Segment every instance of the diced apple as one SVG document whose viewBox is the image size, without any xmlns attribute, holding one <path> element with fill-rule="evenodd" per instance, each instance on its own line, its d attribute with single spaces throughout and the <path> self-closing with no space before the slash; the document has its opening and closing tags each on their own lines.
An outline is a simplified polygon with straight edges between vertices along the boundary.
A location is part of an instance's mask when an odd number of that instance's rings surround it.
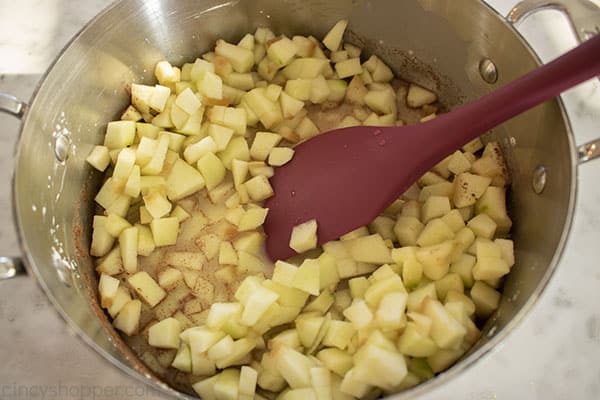
<svg viewBox="0 0 600 400">
<path fill-rule="evenodd" d="M 141 313 L 141 309 L 142 303 L 138 300 L 132 300 L 123 306 L 121 310 L 113 322 L 114 327 L 120 330 L 129 336 L 133 335 L 138 330 Z"/>
<path fill-rule="evenodd" d="M 293 59 L 297 52 L 297 48 L 294 42 L 288 38 L 283 36 L 268 44 L 267 50 L 267 56 L 274 62 L 278 65 L 282 67 L 288 64 Z"/>
<path fill-rule="evenodd" d="M 245 231 L 257 229 L 259 227 L 263 224 L 268 212 L 268 209 L 259 207 L 253 208 L 247 210 L 241 218 L 238 227 L 238 231 Z"/>
<path fill-rule="evenodd" d="M 413 246 L 417 244 L 417 240 L 420 236 L 425 226 L 424 226 L 420 220 L 414 217 L 410 216 L 399 216 L 394 227 L 394 232 L 401 246 Z"/>
<path fill-rule="evenodd" d="M 492 239 L 496 231 L 497 225 L 493 219 L 486 214 L 479 214 L 470 220 L 467 225 L 473 232 L 476 236 L 488 239 Z"/>
<path fill-rule="evenodd" d="M 441 217 L 450 212 L 451 208 L 450 202 L 448 197 L 442 196 L 430 196 L 425 202 L 422 207 L 421 212 L 421 216 L 423 223 L 427 223 L 431 220 L 435 218 Z M 462 223 L 462 217 L 461 220 Z"/>
<path fill-rule="evenodd" d="M 355 329 L 361 329 L 369 325 L 373 319 L 373 314 L 364 300 L 360 299 L 353 299 L 351 306 L 347 308 L 343 311 L 343 315 L 352 323 Z"/>
<path fill-rule="evenodd" d="M 409 106 L 413 108 L 418 108 L 424 105 L 434 103 L 437 99 L 436 94 L 431 91 L 416 85 L 412 84 L 409 87 L 406 101 Z"/>
<path fill-rule="evenodd" d="M 199 159 L 197 163 L 198 169 L 202 175 L 206 184 L 207 189 L 211 190 L 218 186 L 222 182 L 225 177 L 226 173 L 226 169 L 221 160 L 215 154 L 211 153 L 207 153 Z"/>
<path fill-rule="evenodd" d="M 348 20 L 339 20 L 334 26 L 326 35 L 323 40 L 323 44 L 331 51 L 333 52 L 337 51 L 340 47 L 344 33 L 348 23 Z"/>
<path fill-rule="evenodd" d="M 394 92 L 389 90 L 371 90 L 365 95 L 364 100 L 366 104 L 369 108 L 377 113 L 382 114 L 396 114 L 396 101 Z"/>
<path fill-rule="evenodd" d="M 104 171 L 107 168 L 111 161 L 108 147 L 104 146 L 94 146 L 94 147 L 89 155 L 85 160 L 96 169 L 100 171 Z"/>
<path fill-rule="evenodd" d="M 273 190 L 267 178 L 263 175 L 259 175 L 243 183 L 246 189 L 250 198 L 254 201 L 262 201 L 270 197 L 274 194 Z"/>
<path fill-rule="evenodd" d="M 244 310 L 242 316 L 241 322 L 247 326 L 251 326 L 257 322 L 262 317 L 269 307 L 272 304 L 280 297 L 274 292 L 259 285 L 255 291 L 244 301 Z"/>
<path fill-rule="evenodd" d="M 289 162 L 293 158 L 294 150 L 290 148 L 282 147 L 274 147 L 269 154 L 268 161 L 269 165 L 277 167 L 284 165 Z"/>
<path fill-rule="evenodd" d="M 408 322 L 406 327 L 398 342 L 398 347 L 401 353 L 413 357 L 427 357 L 433 355 L 439 348 L 433 340 L 419 330 L 414 322 Z"/>
<path fill-rule="evenodd" d="M 312 79 L 310 96 L 309 100 L 314 104 L 321 104 L 325 102 L 329 98 L 330 92 L 329 86 L 323 75 L 319 75 L 313 81 Z"/>
<path fill-rule="evenodd" d="M 319 280 L 319 271 L 320 265 L 318 260 L 312 259 L 306 259 L 297 270 L 293 278 L 292 287 L 313 295 L 318 296 L 320 287 Z"/>
<path fill-rule="evenodd" d="M 151 108 L 161 113 L 167 108 L 167 102 L 171 94 L 170 88 L 160 85 L 155 85 L 154 89 L 150 98 L 148 104 Z"/>
<path fill-rule="evenodd" d="M 314 367 L 314 362 L 304 355 L 286 346 L 281 345 L 275 347 L 272 351 L 272 356 L 279 372 L 290 386 L 290 387 L 295 388 L 310 387 L 310 368 Z"/>
<path fill-rule="evenodd" d="M 243 73 L 245 72 L 249 72 L 254 64 L 254 55 L 253 51 L 247 49 L 239 46 L 233 45 L 222 40 L 218 40 L 215 49 L 215 53 L 226 58 L 232 65 L 235 71 Z"/>
<path fill-rule="evenodd" d="M 110 306 L 109 306 L 107 310 L 110 316 L 113 318 L 117 317 L 117 316 L 126 304 L 132 300 L 129 292 L 124 286 L 119 286 Z"/>
<path fill-rule="evenodd" d="M 104 146 L 110 150 L 124 148 L 133 144 L 136 132 L 136 123 L 133 121 L 114 121 L 108 123 L 104 141 Z"/>
<path fill-rule="evenodd" d="M 121 254 L 123 266 L 126 272 L 130 273 L 134 273 L 137 269 L 137 263 L 138 235 L 138 231 L 137 227 L 131 227 L 125 229 L 120 233 L 119 238 L 119 245 L 121 250 Z"/>
<path fill-rule="evenodd" d="M 99 282 L 98 290 L 101 300 L 101 304 L 103 308 L 110 308 L 112 305 L 117 295 L 120 281 L 106 274 L 101 274 Z"/>
<path fill-rule="evenodd" d="M 335 64 L 335 69 L 339 78 L 342 79 L 350 77 L 356 75 L 360 75 L 362 72 L 362 67 L 360 63 L 360 58 L 350 58 L 352 59 L 345 60 Z"/>
<path fill-rule="evenodd" d="M 466 332 L 465 328 L 448 313 L 441 303 L 430 298 L 426 298 L 423 303 L 423 313 L 432 320 L 431 333 L 431 337 L 440 348 L 445 349 L 455 349 L 461 344 Z"/>
<path fill-rule="evenodd" d="M 156 149 L 149 162 L 145 164 L 142 168 L 141 173 L 144 175 L 158 175 L 162 171 L 167 153 L 170 140 L 168 135 L 164 135 L 159 137 L 158 143 Z"/>
<path fill-rule="evenodd" d="M 166 349 L 178 349 L 180 341 L 179 336 L 181 329 L 181 323 L 176 319 L 171 317 L 163 320 L 151 326 L 148 332 L 148 341 L 151 346 Z"/>
<path fill-rule="evenodd" d="M 285 103 L 283 99 L 281 100 L 282 112 L 284 112 L 284 117 L 287 118 L 291 118 L 285 116 L 286 114 L 290 114 L 294 111 L 298 110 L 296 113 L 300 111 L 304 105 L 303 101 L 308 101 L 310 98 L 312 87 L 312 80 L 308 79 L 291 79 L 286 82 L 285 88 L 285 92 L 292 99 L 297 101 L 286 101 Z M 283 109 L 285 104 L 287 110 L 287 111 Z M 290 110 L 290 106 L 293 105 L 291 112 Z M 300 103 L 302 103 L 302 107 L 300 107 Z"/>
<path fill-rule="evenodd" d="M 346 246 L 350 255 L 354 261 L 378 264 L 392 263 L 391 251 L 385 244 L 383 238 L 378 234 L 374 234 L 372 235 L 366 236 L 344 241 L 344 245 Z"/>
<path fill-rule="evenodd" d="M 454 233 L 450 227 L 440 218 L 436 218 L 429 221 L 420 234 L 416 242 L 420 246 L 430 246 L 435 245 L 454 238 Z"/>
<path fill-rule="evenodd" d="M 233 137 L 229 143 L 226 149 L 218 154 L 224 166 L 228 169 L 232 169 L 233 160 L 246 161 L 250 161 L 250 154 L 247 142 L 244 137 Z"/>
<path fill-rule="evenodd" d="M 308 250 L 315 248 L 317 244 L 317 220 L 311 220 L 298 225 L 293 228 L 289 244 L 292 249 L 298 253 L 302 253 Z"/>
<path fill-rule="evenodd" d="M 188 114 L 191 115 L 198 111 L 202 107 L 202 102 L 191 89 L 188 88 L 182 92 L 176 97 L 175 104 L 181 109 Z"/>
<path fill-rule="evenodd" d="M 316 58 L 296 58 L 282 70 L 284 75 L 288 79 L 313 79 L 320 75 L 325 67 L 328 63 L 327 59 Z"/>
<path fill-rule="evenodd" d="M 456 176 L 455 181 L 455 189 L 453 199 L 454 204 L 458 208 L 460 208 L 475 204 L 477 200 L 483 195 L 491 182 L 490 178 L 468 173 L 463 173 Z"/>
<path fill-rule="evenodd" d="M 250 149 L 250 154 L 253 159 L 262 161 L 266 160 L 269 154 L 274 147 L 281 141 L 282 137 L 277 134 L 269 132 L 257 132 L 257 133 Z"/>
<path fill-rule="evenodd" d="M 156 247 L 167 246 L 174 245 L 177 241 L 177 236 L 179 228 L 179 223 L 177 219 L 178 218 L 170 217 L 168 218 L 159 218 L 151 220 L 150 226 Z"/>
</svg>

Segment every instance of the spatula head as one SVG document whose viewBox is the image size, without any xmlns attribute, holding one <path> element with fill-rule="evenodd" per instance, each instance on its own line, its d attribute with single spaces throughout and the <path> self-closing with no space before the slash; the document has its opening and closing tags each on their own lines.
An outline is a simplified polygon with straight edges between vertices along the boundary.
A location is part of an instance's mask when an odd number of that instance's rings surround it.
<svg viewBox="0 0 600 400">
<path fill-rule="evenodd" d="M 293 159 L 287 164 L 277 169 L 271 180 L 275 195 L 265 203 L 269 211 L 264 227 L 268 236 L 266 247 L 271 260 L 285 259 L 296 253 L 288 246 L 293 226 L 314 219 L 318 222 L 318 241 L 319 245 L 335 239 L 351 230 L 369 223 L 421 175 L 414 167 L 415 151 L 418 147 L 418 137 L 412 132 L 417 127 L 390 128 L 372 127 L 353 127 L 331 131 L 298 145 Z M 403 163 L 409 165 L 413 159 L 413 169 L 402 170 Z M 406 143 L 402 148 L 398 148 L 399 134 Z"/>
</svg>

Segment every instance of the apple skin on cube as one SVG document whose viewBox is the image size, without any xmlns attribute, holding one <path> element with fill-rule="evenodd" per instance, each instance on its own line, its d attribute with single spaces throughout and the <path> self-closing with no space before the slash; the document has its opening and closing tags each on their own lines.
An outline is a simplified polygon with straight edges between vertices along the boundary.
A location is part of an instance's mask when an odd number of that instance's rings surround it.
<svg viewBox="0 0 600 400">
<path fill-rule="evenodd" d="M 178 349 L 180 342 L 179 335 L 181 331 L 181 324 L 177 319 L 170 317 L 155 324 L 150 327 L 148 333 L 148 341 L 151 346 L 166 349 Z"/>
</svg>

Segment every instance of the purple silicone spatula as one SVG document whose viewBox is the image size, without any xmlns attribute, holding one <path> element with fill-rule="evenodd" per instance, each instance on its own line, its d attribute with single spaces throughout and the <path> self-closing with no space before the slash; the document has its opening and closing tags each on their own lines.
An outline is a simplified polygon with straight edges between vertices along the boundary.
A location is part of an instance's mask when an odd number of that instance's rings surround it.
<svg viewBox="0 0 600 400">
<path fill-rule="evenodd" d="M 466 143 L 505 121 L 559 94 L 563 91 L 600 74 L 600 34 L 591 39 L 555 60 L 531 72 L 503 87 L 477 100 L 427 122 L 412 126 L 398 127 L 354 127 L 334 130 L 315 137 L 297 146 L 292 161 L 277 169 L 271 180 L 275 195 L 265 203 L 269 211 L 264 227 L 267 234 L 266 248 L 271 259 L 286 259 L 296 253 L 288 246 L 293 226 L 315 218 L 318 224 L 318 243 L 323 244 L 361 226 L 368 224 L 422 175 L 444 158 Z"/>
</svg>

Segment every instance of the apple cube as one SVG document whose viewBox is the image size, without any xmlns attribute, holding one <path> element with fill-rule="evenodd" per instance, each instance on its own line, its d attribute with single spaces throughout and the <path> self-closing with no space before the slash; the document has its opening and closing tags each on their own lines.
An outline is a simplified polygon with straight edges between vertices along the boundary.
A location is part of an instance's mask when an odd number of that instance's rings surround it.
<svg viewBox="0 0 600 400">
<path fill-rule="evenodd" d="M 133 144 L 136 132 L 136 123 L 133 121 L 114 121 L 108 123 L 104 141 L 104 146 L 110 150 L 124 148 Z"/>
<path fill-rule="evenodd" d="M 399 216 L 395 224 L 393 229 L 396 236 L 401 246 L 412 246 L 416 245 L 418 239 L 425 226 L 423 224 L 419 219 L 412 216 Z"/>
<path fill-rule="evenodd" d="M 120 119 L 122 120 L 137 121 L 135 122 L 142 120 L 142 116 L 138 110 L 132 105 L 131 105 L 127 107 L 127 108 L 122 114 Z"/>
<path fill-rule="evenodd" d="M 456 176 L 455 181 L 455 189 L 453 197 L 453 201 L 456 207 L 460 208 L 472 205 L 484 194 L 491 182 L 491 178 L 481 176 L 468 173 L 463 173 Z"/>
<path fill-rule="evenodd" d="M 104 146 L 94 146 L 94 147 L 89 155 L 85 160 L 96 169 L 100 171 L 104 171 L 107 168 L 111 161 L 108 147 Z"/>
<path fill-rule="evenodd" d="M 114 319 L 118 315 L 125 305 L 131 301 L 131 296 L 128 290 L 124 286 L 119 286 L 110 306 L 107 310 L 110 316 Z"/>
<path fill-rule="evenodd" d="M 316 220 L 311 220 L 295 226 L 292 232 L 289 245 L 292 249 L 298 253 L 302 253 L 306 251 L 317 247 L 317 229 L 318 229 Z"/>
<path fill-rule="evenodd" d="M 266 218 L 268 211 L 268 209 L 257 207 L 248 209 L 241 218 L 238 227 L 238 231 L 245 231 L 257 229 L 259 227 L 263 224 Z"/>
<path fill-rule="evenodd" d="M 335 65 L 335 69 L 339 78 L 342 79 L 350 77 L 356 75 L 360 75 L 362 72 L 362 67 L 360 63 L 360 58 L 352 58 L 336 63 Z"/>
<path fill-rule="evenodd" d="M 274 194 L 273 190 L 267 178 L 262 175 L 258 175 L 244 183 L 244 186 L 246 189 L 251 200 L 258 202 L 262 201 L 270 197 Z"/>
<path fill-rule="evenodd" d="M 289 107 L 291 102 L 295 106 L 291 109 L 297 113 L 294 116 L 304 107 L 304 101 L 309 101 L 312 89 L 312 80 L 308 79 L 291 79 L 286 82 L 284 93 L 291 99 L 296 101 L 285 101 L 282 97 L 281 102 L 282 112 L 284 112 L 284 118 L 290 118 L 290 116 L 285 117 L 286 113 L 291 114 Z M 283 107 L 285 103 L 286 108 Z"/>
<path fill-rule="evenodd" d="M 244 325 L 251 326 L 253 325 L 262 317 L 272 303 L 273 304 L 279 298 L 278 294 L 262 286 L 258 286 L 254 292 L 244 301 L 244 309 L 241 321 Z"/>
<path fill-rule="evenodd" d="M 250 154 L 253 159 L 262 161 L 266 160 L 269 155 L 271 151 L 283 138 L 279 135 L 274 133 L 268 132 L 257 132 L 254 140 L 250 149 Z"/>
<path fill-rule="evenodd" d="M 288 64 L 293 59 L 297 52 L 297 48 L 294 42 L 288 38 L 283 36 L 268 44 L 267 51 L 267 56 L 274 62 L 278 65 L 282 67 Z"/>
<path fill-rule="evenodd" d="M 253 51 L 247 49 L 239 46 L 233 45 L 222 40 L 218 40 L 215 49 L 215 53 L 227 59 L 233 67 L 235 71 L 243 73 L 251 70 L 254 64 L 254 55 Z"/>
<path fill-rule="evenodd" d="M 496 231 L 497 225 L 495 221 L 486 214 L 479 214 L 470 220 L 467 225 L 473 232 L 476 236 L 488 239 L 492 239 Z"/>
<path fill-rule="evenodd" d="M 223 96 L 223 82 L 220 76 L 212 72 L 208 71 L 204 71 L 196 82 L 197 84 L 198 92 L 210 99 L 222 100 Z"/>
<path fill-rule="evenodd" d="M 93 225 L 92 240 L 90 252 L 92 256 L 102 257 L 109 253 L 113 247 L 114 242 L 114 238 L 109 232 L 107 228 L 108 222 L 108 218 L 104 216 L 94 215 Z"/>
<path fill-rule="evenodd" d="M 97 263 L 96 270 L 98 273 L 102 273 L 113 276 L 123 272 L 123 269 L 119 246 L 117 245 L 105 255 L 100 258 Z M 107 234 L 107 236 L 111 236 Z"/>
<path fill-rule="evenodd" d="M 226 169 L 221 160 L 215 154 L 211 153 L 207 153 L 199 159 L 197 165 L 199 170 L 204 178 L 205 183 L 208 190 L 211 190 L 215 188 L 222 182 L 225 177 L 226 173 Z"/>
<path fill-rule="evenodd" d="M 171 94 L 170 88 L 160 85 L 155 85 L 154 89 L 149 99 L 148 105 L 153 109 L 161 113 L 165 110 L 167 106 L 167 102 Z"/>
<path fill-rule="evenodd" d="M 496 222 L 497 226 L 496 232 L 500 235 L 504 235 L 508 233 L 513 223 L 507 213 L 506 204 L 506 190 L 503 188 L 493 186 L 489 186 L 483 194 L 476 204 L 476 209 L 479 214 L 484 213 L 491 217 Z"/>
<path fill-rule="evenodd" d="M 437 300 L 437 293 L 434 282 L 432 282 L 410 292 L 407 299 L 407 310 L 410 312 L 415 311 L 419 311 L 424 300 L 429 297 L 430 298 Z"/>
<path fill-rule="evenodd" d="M 416 243 L 420 246 L 430 246 L 438 244 L 450 239 L 454 239 L 454 233 L 450 227 L 440 218 L 436 218 L 429 221 L 419 235 Z"/>
<path fill-rule="evenodd" d="M 365 301 L 361 299 L 353 299 L 351 306 L 347 308 L 343 311 L 343 315 L 352 323 L 355 329 L 361 329 L 366 327 L 370 324 L 373 319 L 373 314 Z"/>
<path fill-rule="evenodd" d="M 218 155 L 226 169 L 233 169 L 233 160 L 236 159 L 242 161 L 250 161 L 250 154 L 247 142 L 244 137 L 233 137 L 224 151 L 220 152 Z"/>
<path fill-rule="evenodd" d="M 428 357 L 436 353 L 439 348 L 433 340 L 419 330 L 414 322 L 408 322 L 404 331 L 398 341 L 398 348 L 401 353 L 413 357 Z"/>
<path fill-rule="evenodd" d="M 308 58 L 296 58 L 282 70 L 283 74 L 288 80 L 295 79 L 313 79 L 320 75 L 329 62 L 328 60 L 314 57 Z"/>
<path fill-rule="evenodd" d="M 299 339 L 302 345 L 306 348 L 310 348 L 316 340 L 320 330 L 323 325 L 325 321 L 325 318 L 319 315 L 304 314 L 297 317 L 295 322 L 296 330 L 298 333 Z"/>
<path fill-rule="evenodd" d="M 182 280 L 183 276 L 180 270 L 173 268 L 168 268 L 158 273 L 158 282 L 160 286 L 168 290 L 172 288 L 179 282 Z"/>
<path fill-rule="evenodd" d="M 160 218 L 168 214 L 172 210 L 172 205 L 166 197 L 161 191 L 152 191 L 143 195 L 143 199 L 145 206 L 147 212 L 154 218 Z"/>
<path fill-rule="evenodd" d="M 479 317 L 486 318 L 494 311 L 498 308 L 501 297 L 500 293 L 493 289 L 485 283 L 480 281 L 476 281 L 471 290 L 470 295 L 476 307 L 476 312 Z"/>
<path fill-rule="evenodd" d="M 149 162 L 145 164 L 142 168 L 141 173 L 144 175 L 158 175 L 163 169 L 164 164 L 170 142 L 170 138 L 166 135 L 159 136 L 158 143 L 156 149 Z"/>
<path fill-rule="evenodd" d="M 333 52 L 337 51 L 340 47 L 344 33 L 348 23 L 348 20 L 339 20 L 326 35 L 323 40 L 323 44 L 331 51 Z"/>
<path fill-rule="evenodd" d="M 423 313 L 432 320 L 431 333 L 431 337 L 440 348 L 445 349 L 456 349 L 462 342 L 466 333 L 466 329 L 457 321 L 451 316 L 441 303 L 430 298 L 426 298 L 423 303 Z"/>
<path fill-rule="evenodd" d="M 132 300 L 125 304 L 117 316 L 113 321 L 113 324 L 115 328 L 120 330 L 129 336 L 133 335 L 138 329 L 139 325 L 142 303 L 138 300 Z"/>
<path fill-rule="evenodd" d="M 390 90 L 371 90 L 365 95 L 364 100 L 367 106 L 372 110 L 377 113 L 385 115 L 388 114 L 396 114 L 396 100 L 394 92 Z"/>
<path fill-rule="evenodd" d="M 325 367 L 336 374 L 340 376 L 344 376 L 346 372 L 352 368 L 354 363 L 352 356 L 345 351 L 343 351 L 337 348 L 327 348 L 322 350 L 316 355 L 317 359 L 321 361 Z M 337 321 L 331 321 L 332 323 Z M 325 344 L 325 338 L 324 341 Z"/>
<path fill-rule="evenodd" d="M 137 227 L 130 227 L 122 231 L 119 236 L 119 244 L 121 253 L 122 263 L 124 268 L 126 272 L 130 273 L 134 273 L 137 269 L 137 263 L 138 235 L 138 231 Z"/>
<path fill-rule="evenodd" d="M 350 255 L 355 261 L 377 264 L 392 263 L 391 251 L 385 244 L 383 238 L 378 234 L 374 234 L 368 236 L 360 237 L 355 239 L 344 241 L 344 244 L 347 248 Z"/>
<path fill-rule="evenodd" d="M 404 313 L 406 308 L 407 294 L 400 292 L 393 292 L 385 295 L 381 300 L 375 314 L 375 320 L 378 325 L 383 331 L 398 330 L 402 328 L 405 323 Z"/>
<path fill-rule="evenodd" d="M 220 242 L 219 255 L 219 264 L 224 265 L 238 265 L 238 257 L 236 252 L 231 242 L 225 241 Z"/>
<path fill-rule="evenodd" d="M 212 137 L 205 137 L 199 141 L 189 146 L 185 149 L 183 154 L 185 159 L 188 163 L 192 164 L 196 162 L 202 157 L 207 154 L 213 153 L 217 153 L 218 145 Z"/>
<path fill-rule="evenodd" d="M 201 190 L 206 184 L 208 187 L 208 181 L 205 181 L 207 175 L 204 175 L 181 159 L 178 159 L 171 169 L 166 181 L 166 192 L 170 200 L 177 201 L 193 194 Z M 166 215 L 164 214 L 159 216 L 153 215 L 156 219 Z M 211 152 L 206 155 L 211 155 L 216 158 Z"/>
<path fill-rule="evenodd" d="M 494 243 L 498 245 L 501 249 L 501 256 L 503 260 L 505 260 L 509 267 L 513 266 L 515 262 L 514 248 L 514 244 L 512 240 L 504 239 L 495 239 Z"/>
<path fill-rule="evenodd" d="M 306 259 L 297 270 L 292 281 L 292 287 L 313 295 L 318 296 L 320 287 L 319 282 L 319 273 L 320 265 L 318 260 L 314 259 Z"/>
<path fill-rule="evenodd" d="M 310 369 L 315 366 L 313 361 L 306 356 L 290 348 L 283 345 L 276 345 L 272 351 L 272 356 L 275 362 L 278 371 L 289 385 L 292 388 L 296 388 L 309 387 L 311 382 L 310 377 Z"/>
<path fill-rule="evenodd" d="M 409 106 L 413 108 L 418 108 L 430 103 L 437 101 L 437 95 L 431 91 L 416 85 L 412 84 L 409 87 L 406 101 Z"/>
<path fill-rule="evenodd" d="M 179 348 L 177 353 L 171 364 L 171 366 L 183 372 L 192 373 L 192 360 L 191 356 L 190 347 L 186 344 L 182 343 Z"/>
<path fill-rule="evenodd" d="M 179 349 L 180 340 L 179 335 L 181 331 L 181 324 L 177 319 L 170 317 L 155 324 L 150 327 L 148 333 L 148 341 L 151 346 L 166 349 Z"/>
<path fill-rule="evenodd" d="M 451 209 L 449 198 L 444 196 L 430 196 L 425 202 L 422 207 L 421 212 L 421 216 L 423 223 L 427 223 L 431 220 L 435 218 L 441 217 L 449 213 Z M 461 220 L 462 223 L 462 217 Z"/>
<path fill-rule="evenodd" d="M 98 289 L 101 300 L 101 305 L 105 308 L 109 308 L 112 304 L 117 295 L 120 281 L 106 274 L 101 274 Z"/>
<path fill-rule="evenodd" d="M 153 219 L 150 224 L 151 229 L 154 242 L 157 247 L 174 245 L 177 241 L 177 237 L 179 228 L 179 223 L 177 218 L 170 217 L 168 218 L 161 218 Z"/>
</svg>

